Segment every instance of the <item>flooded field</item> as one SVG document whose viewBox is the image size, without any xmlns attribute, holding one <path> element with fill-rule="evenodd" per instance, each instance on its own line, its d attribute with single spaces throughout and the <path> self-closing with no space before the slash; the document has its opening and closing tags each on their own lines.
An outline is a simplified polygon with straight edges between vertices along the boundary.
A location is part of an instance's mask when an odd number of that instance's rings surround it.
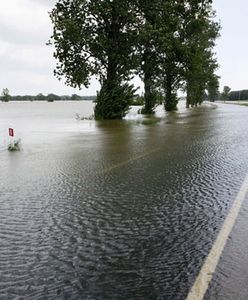
<svg viewBox="0 0 248 300">
<path fill-rule="evenodd" d="M 248 151 L 248 108 L 225 104 L 207 105 L 190 110 L 182 109 L 170 114 L 157 113 L 160 119 L 156 122 L 145 122 L 132 111 L 124 121 L 77 121 L 74 115 L 89 116 L 93 113 L 93 102 L 47 103 L 26 102 L 22 103 L 0 103 L 0 299 L 185 299 L 190 288 L 215 238 L 247 172 Z M 22 151 L 11 153 L 6 150 L 9 139 L 7 135 L 7 127 L 14 127 L 17 137 L 22 139 Z"/>
</svg>

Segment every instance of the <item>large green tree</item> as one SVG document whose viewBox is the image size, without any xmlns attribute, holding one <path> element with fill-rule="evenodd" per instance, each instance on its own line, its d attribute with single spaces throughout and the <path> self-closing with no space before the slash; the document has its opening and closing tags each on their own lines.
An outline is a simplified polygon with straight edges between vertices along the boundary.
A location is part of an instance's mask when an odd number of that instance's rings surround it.
<svg viewBox="0 0 248 300">
<path fill-rule="evenodd" d="M 213 78 L 215 70 L 218 66 L 213 49 L 215 45 L 215 41 L 219 34 L 220 25 L 214 20 L 215 14 L 212 5 L 212 0 L 199 1 L 195 0 L 186 0 L 184 6 L 185 10 L 184 21 L 181 32 L 182 39 L 184 47 L 183 56 L 183 65 L 184 63 L 183 75 L 185 83 L 185 89 L 187 93 L 187 107 L 191 106 L 195 106 L 201 103 L 203 99 L 207 85 L 210 79 Z"/>
<path fill-rule="evenodd" d="M 58 62 L 55 73 L 60 79 L 65 76 L 67 85 L 75 87 L 89 86 L 91 76 L 94 76 L 98 78 L 101 84 L 101 89 L 97 97 L 97 103 L 95 109 L 95 117 L 99 119 L 109 119 L 122 118 L 128 110 L 130 101 L 132 99 L 134 90 L 127 82 L 135 63 L 135 56 L 133 46 L 135 38 L 136 30 L 134 26 L 134 6 L 133 1 L 127 0 L 107 0 L 103 1 L 95 0 L 59 0 L 50 14 L 54 28 L 52 37 L 55 47 L 55 51 L 54 55 Z"/>
<path fill-rule="evenodd" d="M 158 79 L 161 88 L 164 92 L 164 106 L 166 111 L 172 111 L 177 109 L 178 98 L 177 97 L 177 91 L 180 87 L 182 78 L 181 73 L 182 64 L 181 60 L 182 52 L 182 45 L 180 37 L 180 32 L 183 20 L 183 15 L 184 7 L 182 2 L 178 1 L 161 1 L 160 6 L 161 8 L 159 22 L 160 33 L 158 43 L 158 51 L 160 70 L 158 74 Z"/>
<path fill-rule="evenodd" d="M 207 99 L 212 102 L 213 102 L 219 99 L 220 94 L 219 89 L 219 76 L 218 76 L 215 74 L 213 74 L 209 79 L 208 83 L 207 84 L 207 89 L 208 95 Z"/>
<path fill-rule="evenodd" d="M 212 5 L 212 0 L 183 0 L 179 1 L 158 0 L 59 0 L 51 13 L 51 18 L 54 26 L 53 39 L 55 47 L 55 57 L 59 60 L 55 72 L 59 78 L 66 77 L 66 83 L 74 87 L 88 86 L 92 76 L 97 77 L 102 85 L 97 97 L 97 103 L 95 109 L 95 117 L 99 119 L 107 119 L 122 118 L 126 113 L 134 93 L 133 86 L 128 85 L 133 74 L 139 74 L 144 84 L 144 103 L 143 113 L 149 114 L 153 113 L 159 95 L 164 95 L 164 106 L 167 111 L 175 110 L 178 102 L 177 95 L 178 89 L 183 87 L 187 93 L 187 106 L 194 106 L 202 102 L 205 91 L 211 87 L 217 78 L 215 74 L 217 64 L 213 49 L 219 33 L 219 24 L 214 20 L 215 15 Z"/>
<path fill-rule="evenodd" d="M 145 90 L 145 104 L 144 113 L 151 113 L 156 103 L 156 94 L 157 90 L 162 91 L 164 98 L 164 102 L 165 110 L 170 111 L 177 109 L 177 105 L 178 101 L 177 94 L 178 89 L 184 87 L 187 92 L 187 106 L 194 106 L 202 102 L 205 92 L 211 79 L 216 77 L 214 73 L 217 67 L 216 61 L 213 50 L 219 31 L 219 24 L 213 20 L 215 15 L 211 0 L 200 1 L 198 0 L 187 0 L 177 1 L 161 0 L 147 1 L 143 0 L 138 2 L 143 17 L 144 23 L 141 27 L 140 41 L 143 47 L 142 66 L 143 78 Z"/>
<path fill-rule="evenodd" d="M 181 46 L 178 33 L 180 28 L 182 16 L 182 10 L 183 4 L 178 1 L 162 0 L 146 1 L 148 0 L 138 1 L 143 23 L 141 22 L 139 38 L 141 53 L 141 77 L 144 83 L 145 101 L 143 112 L 148 114 L 153 112 L 155 106 L 159 101 L 157 95 L 164 94 L 164 101 L 165 109 L 169 111 L 175 110 L 178 102 L 177 95 L 177 90 L 180 85 L 179 74 L 179 70 L 181 63 L 179 57 L 181 56 L 180 51 Z"/>
<path fill-rule="evenodd" d="M 156 103 L 157 87 L 156 81 L 156 77 L 159 71 L 159 60 L 157 51 L 159 31 L 159 24 L 158 20 L 161 7 L 160 6 L 160 0 L 156 0 L 152 1 L 148 0 L 136 0 L 136 4 L 138 12 L 136 20 L 137 35 L 136 46 L 140 64 L 138 68 L 138 73 L 144 84 L 144 98 L 145 102 L 142 111 L 145 114 L 153 114 Z"/>
</svg>

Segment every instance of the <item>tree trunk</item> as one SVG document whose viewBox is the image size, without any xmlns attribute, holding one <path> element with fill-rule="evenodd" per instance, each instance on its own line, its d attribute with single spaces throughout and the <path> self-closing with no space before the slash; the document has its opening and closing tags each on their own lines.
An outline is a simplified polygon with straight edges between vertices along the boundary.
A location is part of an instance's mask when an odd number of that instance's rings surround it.
<svg viewBox="0 0 248 300">
<path fill-rule="evenodd" d="M 178 102 L 177 97 L 173 90 L 173 76 L 171 72 L 171 69 L 168 67 L 166 71 L 165 88 L 165 110 L 168 111 L 173 111 L 177 110 L 177 104 Z"/>
<path fill-rule="evenodd" d="M 187 81 L 187 85 L 186 89 L 187 93 L 186 100 L 186 108 L 190 108 L 190 106 L 193 107 L 193 103 L 192 88 L 192 83 L 189 81 Z"/>
<path fill-rule="evenodd" d="M 150 62 L 150 51 L 147 49 L 146 48 L 144 55 L 144 64 L 143 68 L 144 76 L 144 95 L 145 103 L 144 107 L 142 111 L 145 114 L 153 114 L 154 112 L 155 101 L 154 96 L 152 89 L 153 81 L 152 76 L 152 72 Z"/>
<path fill-rule="evenodd" d="M 125 90 L 122 86 L 121 79 L 118 74 L 118 63 L 119 65 L 118 56 L 119 39 L 120 31 L 120 26 L 118 22 L 118 13 L 114 9 L 112 17 L 112 21 L 108 29 L 108 41 L 109 45 L 108 52 L 108 63 L 106 73 L 106 77 L 102 83 L 101 89 L 97 96 L 97 103 L 95 107 L 95 119 L 120 119 L 124 117 L 128 109 L 129 105 L 127 98 L 125 95 Z"/>
</svg>

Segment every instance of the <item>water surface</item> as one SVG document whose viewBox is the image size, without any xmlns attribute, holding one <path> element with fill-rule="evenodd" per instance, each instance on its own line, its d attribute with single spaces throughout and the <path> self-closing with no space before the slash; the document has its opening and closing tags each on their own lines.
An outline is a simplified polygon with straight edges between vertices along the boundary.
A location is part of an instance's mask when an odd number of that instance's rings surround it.
<svg viewBox="0 0 248 300">
<path fill-rule="evenodd" d="M 248 137 L 247 122 L 248 112 L 247 108 L 229 105 L 206 105 L 188 111 L 184 109 L 172 114 L 158 114 L 162 119 L 157 124 L 145 125 L 133 112 L 124 121 L 75 121 L 75 114 L 92 115 L 93 103 L 27 103 L 0 103 L 0 127 L 4 137 L 0 155 L 0 299 L 85 299 L 184 299 L 200 267 L 212 244 L 247 171 L 247 146 Z M 14 127 L 18 136 L 22 139 L 23 150 L 15 153 L 6 152 L 5 144 L 9 141 L 5 131 L 10 125 Z"/>
</svg>

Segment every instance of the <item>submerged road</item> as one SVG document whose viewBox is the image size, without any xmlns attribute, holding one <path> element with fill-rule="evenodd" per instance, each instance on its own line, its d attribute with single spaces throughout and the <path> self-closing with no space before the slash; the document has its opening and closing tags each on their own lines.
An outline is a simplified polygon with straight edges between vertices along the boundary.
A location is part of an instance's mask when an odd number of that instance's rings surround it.
<svg viewBox="0 0 248 300">
<path fill-rule="evenodd" d="M 17 153 L 0 152 L 0 299 L 161 299 L 176 300 L 186 299 L 216 240 L 245 179 L 248 172 L 248 108 L 234 105 L 217 104 L 199 107 L 188 111 L 184 110 L 164 116 L 160 121 L 153 124 L 134 119 L 105 122 L 83 121 L 86 127 L 73 127 L 67 119 L 59 120 L 60 126 L 54 126 L 55 121 L 46 114 L 45 125 L 41 125 L 45 116 L 31 114 L 16 121 L 21 128 L 29 128 L 22 131 L 23 150 Z M 248 216 L 248 196 L 244 193 L 239 213 L 217 265 L 203 300 L 222 299 L 248 299 L 247 281 L 248 277 L 248 240 L 246 232 Z M 0 113 L 1 123 L 15 113 L 7 111 Z"/>
</svg>

